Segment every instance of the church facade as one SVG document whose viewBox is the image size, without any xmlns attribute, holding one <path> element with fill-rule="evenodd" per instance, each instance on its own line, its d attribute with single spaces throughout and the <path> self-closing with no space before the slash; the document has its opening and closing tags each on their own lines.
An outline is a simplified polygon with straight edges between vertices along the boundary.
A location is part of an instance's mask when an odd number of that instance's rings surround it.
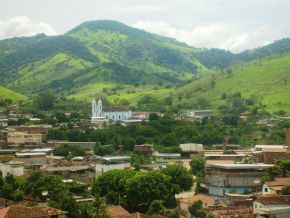
<svg viewBox="0 0 290 218">
<path fill-rule="evenodd" d="M 101 99 L 99 99 L 97 103 L 95 100 L 95 98 L 92 102 L 92 119 L 107 119 L 115 121 L 119 121 L 126 120 L 130 119 L 132 116 L 132 111 L 127 109 L 127 108 L 122 107 L 118 107 L 110 108 L 103 109 L 103 107 Z"/>
</svg>

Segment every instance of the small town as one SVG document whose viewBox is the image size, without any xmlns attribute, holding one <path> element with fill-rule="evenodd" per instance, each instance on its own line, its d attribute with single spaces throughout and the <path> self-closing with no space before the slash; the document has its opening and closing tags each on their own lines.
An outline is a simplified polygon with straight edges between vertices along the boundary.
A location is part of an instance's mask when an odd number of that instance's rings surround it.
<svg viewBox="0 0 290 218">
<path fill-rule="evenodd" d="M 91 103 L 91 115 L 87 120 L 68 112 L 58 115 L 43 113 L 40 118 L 31 113 L 25 113 L 20 106 L 2 101 L 0 125 L 1 133 L 0 165 L 1 175 L 1 202 L 0 217 L 92 217 L 95 209 L 98 217 L 114 217 L 118 218 L 137 217 L 214 217 L 218 218 L 231 217 L 289 217 L 290 213 L 290 130 L 289 119 L 285 116 L 270 122 L 258 120 L 255 125 L 273 132 L 276 125 L 280 126 L 284 143 L 278 144 L 258 143 L 268 141 L 262 137 L 253 138 L 252 145 L 232 144 L 230 134 L 219 136 L 212 141 L 222 140 L 216 144 L 204 144 L 199 141 L 184 141 L 176 146 L 165 144 L 169 141 L 149 144 L 146 137 L 151 138 L 154 134 L 153 127 L 164 128 L 175 123 L 190 125 L 198 125 L 200 129 L 205 125 L 216 123 L 222 125 L 212 110 L 192 110 L 183 115 L 167 115 L 159 112 L 133 111 L 125 107 L 106 107 L 99 98 Z M 109 139 L 113 144 L 104 144 L 107 133 L 118 130 L 122 132 L 125 139 L 127 130 L 137 129 L 139 135 L 133 140 Z M 87 132 L 94 135 L 95 140 L 90 141 L 78 134 L 81 132 Z M 240 123 L 247 124 L 252 117 L 244 114 L 238 118 Z M 75 142 L 62 137 L 61 129 L 68 130 L 69 139 L 75 138 Z M 187 131 L 185 127 L 180 138 L 198 133 Z M 53 118 L 53 124 L 45 123 L 48 117 Z M 169 129 L 165 131 L 156 137 L 162 137 Z M 206 131 L 211 131 L 209 127 Z"/>
<path fill-rule="evenodd" d="M 290 0 L 111 0 L 7 0 L 0 3 L 0 218 L 290 218 Z"/>
</svg>

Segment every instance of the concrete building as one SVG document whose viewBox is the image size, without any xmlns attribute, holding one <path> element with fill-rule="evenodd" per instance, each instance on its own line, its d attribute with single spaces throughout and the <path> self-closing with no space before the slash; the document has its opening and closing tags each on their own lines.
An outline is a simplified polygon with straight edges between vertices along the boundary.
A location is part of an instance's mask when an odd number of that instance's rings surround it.
<svg viewBox="0 0 290 218">
<path fill-rule="evenodd" d="M 44 134 L 29 134 L 21 132 L 8 132 L 7 137 L 7 142 L 10 144 L 38 144 L 42 143 L 45 137 L 44 138 Z"/>
<path fill-rule="evenodd" d="M 288 150 L 284 148 L 266 147 L 262 147 L 260 151 L 254 151 L 253 154 L 254 155 L 253 160 L 257 163 L 273 164 L 278 160 L 284 160 L 289 159 L 289 157 Z"/>
<path fill-rule="evenodd" d="M 102 173 L 110 170 L 117 169 L 124 169 L 132 167 L 130 163 L 131 159 L 129 156 L 105 156 L 103 157 L 99 156 L 95 156 L 96 161 L 96 173 Z"/>
<path fill-rule="evenodd" d="M 193 111 L 188 111 L 187 115 L 190 117 L 196 117 L 207 118 L 211 118 L 209 117 L 213 116 L 213 111 L 211 110 L 191 110 Z"/>
<path fill-rule="evenodd" d="M 20 176 L 24 175 L 24 169 L 23 162 L 17 161 L 12 161 L 14 160 L 4 163 L 0 163 L 0 169 L 2 173 L 2 178 L 5 178 L 7 175 Z"/>
<path fill-rule="evenodd" d="M 203 151 L 203 144 L 193 143 L 183 143 L 185 144 L 180 144 L 179 146 L 182 152 L 182 157 L 192 158 L 195 155 L 199 153 L 202 153 Z"/>
<path fill-rule="evenodd" d="M 256 191 L 262 187 L 261 181 L 260 180 L 264 173 L 265 169 L 275 165 L 255 164 L 211 164 L 206 166 L 206 183 L 208 187 L 209 194 L 222 197 L 227 193 L 233 192 L 239 194 L 243 194 L 252 192 Z"/>
<path fill-rule="evenodd" d="M 4 118 L 1 118 L 0 121 L 0 127 L 7 127 L 8 125 L 8 119 Z"/>
<path fill-rule="evenodd" d="M 27 126 L 24 125 L 20 126 L 16 126 L 15 129 L 16 132 L 21 132 L 29 134 L 42 134 L 46 135 L 47 134 L 49 129 L 52 128 L 52 125 L 29 125 Z"/>
<path fill-rule="evenodd" d="M 243 160 L 243 158 L 250 157 L 251 157 L 251 155 L 243 154 L 219 154 L 209 153 L 205 153 L 204 156 L 206 160 L 231 160 L 235 162 L 238 162 Z"/>
<path fill-rule="evenodd" d="M 281 196 L 266 196 L 258 197 L 253 203 L 253 214 L 255 214 L 257 218 L 266 218 L 264 217 L 271 218 L 289 218 L 290 216 L 290 195 L 283 195 Z"/>
<path fill-rule="evenodd" d="M 285 177 L 287 178 L 275 178 L 274 180 L 265 182 L 263 185 L 262 192 L 263 195 L 280 195 L 282 194 L 282 190 L 286 185 L 290 185 L 290 177 Z"/>
<path fill-rule="evenodd" d="M 181 159 L 181 154 L 177 153 L 157 153 L 153 154 L 153 159 L 158 163 L 162 163 L 173 162 L 180 161 Z"/>
<path fill-rule="evenodd" d="M 49 175 L 58 175 L 62 177 L 67 180 L 73 180 L 79 182 L 83 182 L 88 184 L 92 182 L 95 178 L 95 174 L 91 166 L 67 166 L 65 167 L 48 167 L 43 169 L 43 173 L 44 172 Z"/>
<path fill-rule="evenodd" d="M 15 155 L 19 161 L 20 161 L 24 163 L 24 166 L 39 166 L 47 164 L 47 160 L 46 153 L 42 152 L 31 152 L 27 153 L 16 153 Z"/>
</svg>

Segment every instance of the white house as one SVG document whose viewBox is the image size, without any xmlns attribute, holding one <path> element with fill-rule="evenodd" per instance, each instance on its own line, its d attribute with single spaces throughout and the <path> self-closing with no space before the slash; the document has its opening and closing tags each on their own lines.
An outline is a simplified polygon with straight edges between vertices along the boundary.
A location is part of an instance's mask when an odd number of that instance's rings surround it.
<svg viewBox="0 0 290 218">
<path fill-rule="evenodd" d="M 0 169 L 2 173 L 2 177 L 4 178 L 8 175 L 21 176 L 24 174 L 24 169 L 23 162 L 17 161 L 9 161 L 11 162 L 4 163 L 0 163 Z"/>
<path fill-rule="evenodd" d="M 289 218 L 290 216 L 290 196 L 288 195 L 283 195 L 279 196 L 266 196 L 258 197 L 253 203 L 253 214 L 255 214 L 257 218 L 262 218 L 266 217 L 271 218 Z"/>
</svg>

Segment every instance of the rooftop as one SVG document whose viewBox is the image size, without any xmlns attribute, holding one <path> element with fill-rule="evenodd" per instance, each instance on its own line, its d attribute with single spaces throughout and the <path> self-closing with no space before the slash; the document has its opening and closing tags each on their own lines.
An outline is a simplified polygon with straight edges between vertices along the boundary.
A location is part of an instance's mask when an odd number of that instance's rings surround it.
<svg viewBox="0 0 290 218">
<path fill-rule="evenodd" d="M 50 207 L 46 206 L 42 206 L 28 207 L 21 205 L 13 205 L 8 207 L 0 209 L 0 217 L 3 218 L 35 218 L 48 217 L 52 216 L 63 215 L 67 213 L 67 212 Z"/>
<path fill-rule="evenodd" d="M 219 154 L 205 153 L 204 156 L 207 157 L 221 157 L 219 156 L 228 157 L 245 157 L 249 155 L 243 154 Z"/>
<path fill-rule="evenodd" d="M 179 153 L 157 153 L 155 154 L 154 155 L 154 156 L 159 157 L 177 157 L 177 158 L 181 157 L 181 154 Z"/>
<path fill-rule="evenodd" d="M 129 160 L 131 160 L 131 157 L 127 156 L 102 156 L 104 157 L 100 156 L 95 156 L 95 158 L 99 160 L 114 161 Z"/>
<path fill-rule="evenodd" d="M 45 169 L 45 170 L 49 172 L 64 171 L 69 171 L 74 172 L 88 169 L 91 167 L 87 166 L 71 166 L 69 167 L 49 167 Z"/>
<path fill-rule="evenodd" d="M 14 154 L 18 157 L 31 156 L 42 156 L 42 155 L 46 156 L 46 153 L 42 152 L 28 152 L 26 153 L 18 153 Z"/>
<path fill-rule="evenodd" d="M 273 205 L 286 204 L 290 204 L 290 195 L 280 195 L 276 196 L 262 196 L 257 198 L 256 201 L 257 201 L 265 205 L 271 205 L 275 204 Z"/>
<path fill-rule="evenodd" d="M 272 181 L 265 182 L 265 183 L 268 187 L 283 186 L 290 185 L 290 177 L 286 177 L 284 178 L 276 178 Z"/>
<path fill-rule="evenodd" d="M 263 169 L 275 166 L 271 164 L 211 164 L 210 166 L 212 167 L 226 169 Z"/>
</svg>

